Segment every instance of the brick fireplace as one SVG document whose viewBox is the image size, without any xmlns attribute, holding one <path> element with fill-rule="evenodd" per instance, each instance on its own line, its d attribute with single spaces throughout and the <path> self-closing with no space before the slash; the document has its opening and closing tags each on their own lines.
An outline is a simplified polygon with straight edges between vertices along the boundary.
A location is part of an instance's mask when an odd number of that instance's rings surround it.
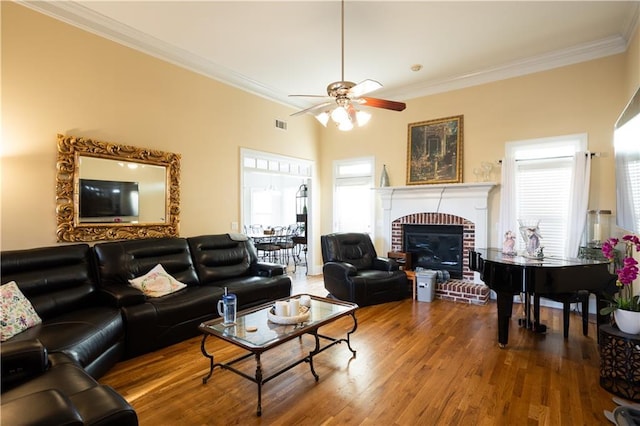
<svg viewBox="0 0 640 426">
<path fill-rule="evenodd" d="M 475 245 L 475 224 L 462 217 L 448 214 L 438 213 L 417 213 L 401 217 L 395 220 L 391 224 L 391 251 L 403 251 L 404 229 L 404 224 L 417 225 L 453 225 L 462 227 L 462 240 L 461 255 L 463 260 L 462 273 L 462 278 L 471 281 L 474 279 L 474 272 L 469 269 L 468 262 L 469 249 L 473 249 Z"/>
<path fill-rule="evenodd" d="M 495 187 L 495 183 L 465 183 L 457 184 L 427 185 L 377 188 L 377 192 L 380 196 L 383 212 L 382 234 L 384 242 L 384 251 L 401 251 L 403 241 L 402 224 L 443 225 L 460 225 L 463 229 L 463 280 L 481 283 L 478 274 L 470 270 L 468 266 L 468 254 L 470 249 L 479 248 L 487 248 L 489 240 L 488 211 L 488 199 L 490 191 Z"/>
</svg>

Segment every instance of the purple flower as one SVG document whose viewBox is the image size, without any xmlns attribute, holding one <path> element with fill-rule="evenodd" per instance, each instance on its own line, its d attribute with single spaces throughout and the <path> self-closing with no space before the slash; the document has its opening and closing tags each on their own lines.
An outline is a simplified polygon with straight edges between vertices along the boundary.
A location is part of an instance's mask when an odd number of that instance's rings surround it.
<svg viewBox="0 0 640 426">
<path fill-rule="evenodd" d="M 638 263 L 633 257 L 633 248 L 640 252 L 640 238 L 635 235 L 625 235 L 621 238 L 625 246 L 624 251 L 625 256 L 623 260 L 622 267 L 615 271 L 618 277 L 616 284 L 620 289 L 618 297 L 614 299 L 614 309 L 621 309 L 635 311 L 640 311 L 640 296 L 634 296 L 633 287 L 633 281 L 637 279 L 640 271 L 638 267 Z M 616 238 L 609 238 L 602 245 L 602 254 L 613 263 L 616 256 L 615 248 L 621 241 Z"/>
<path fill-rule="evenodd" d="M 608 238 L 602 245 L 602 250 L 603 254 L 606 258 L 610 260 L 614 259 L 615 255 L 614 251 L 615 247 L 619 242 L 620 241 L 616 238 Z"/>
<path fill-rule="evenodd" d="M 640 239 L 638 236 L 634 235 L 625 235 L 622 239 L 634 245 L 635 245 L 636 251 L 640 251 Z"/>
<path fill-rule="evenodd" d="M 621 283 L 625 285 L 630 285 L 638 276 L 639 270 L 637 266 L 638 262 L 634 258 L 630 257 L 625 257 L 623 263 L 623 267 L 617 270 L 618 278 Z"/>
</svg>

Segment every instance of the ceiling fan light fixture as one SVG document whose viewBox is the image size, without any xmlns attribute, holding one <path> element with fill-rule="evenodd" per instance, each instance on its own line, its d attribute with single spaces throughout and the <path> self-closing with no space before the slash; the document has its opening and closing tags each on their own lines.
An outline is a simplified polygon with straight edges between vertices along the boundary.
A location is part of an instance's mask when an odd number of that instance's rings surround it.
<svg viewBox="0 0 640 426">
<path fill-rule="evenodd" d="M 338 129 L 342 131 L 348 131 L 352 130 L 354 126 L 352 122 L 347 117 L 347 119 L 343 121 L 338 124 Z"/>
<path fill-rule="evenodd" d="M 356 120 L 358 124 L 359 128 L 367 124 L 371 118 L 371 114 L 365 111 L 357 111 L 356 114 Z"/>
<path fill-rule="evenodd" d="M 335 122 L 339 124 L 340 124 L 346 121 L 349 121 L 349 116 L 347 110 L 342 106 L 337 106 L 331 113 L 331 119 Z"/>
<path fill-rule="evenodd" d="M 344 0 L 341 1 L 341 80 L 330 83 L 327 87 L 327 95 L 329 99 L 333 99 L 336 105 L 331 109 L 325 109 L 333 103 L 329 100 L 297 112 L 291 115 L 298 115 L 306 113 L 314 113 L 315 118 L 326 128 L 329 118 L 337 125 L 339 129 L 344 131 L 351 130 L 356 124 L 359 128 L 364 125 L 370 120 L 371 116 L 368 112 L 359 111 L 355 109 L 354 104 L 397 111 L 403 111 L 406 107 L 405 103 L 362 96 L 368 93 L 381 88 L 382 84 L 374 80 L 367 79 L 357 83 L 344 80 Z M 319 97 L 318 95 L 289 95 L 296 96 Z M 315 111 L 323 111 L 315 115 Z"/>
<path fill-rule="evenodd" d="M 330 118 L 330 115 L 328 111 L 324 111 L 320 113 L 314 116 L 324 127 L 326 127 Z"/>
</svg>

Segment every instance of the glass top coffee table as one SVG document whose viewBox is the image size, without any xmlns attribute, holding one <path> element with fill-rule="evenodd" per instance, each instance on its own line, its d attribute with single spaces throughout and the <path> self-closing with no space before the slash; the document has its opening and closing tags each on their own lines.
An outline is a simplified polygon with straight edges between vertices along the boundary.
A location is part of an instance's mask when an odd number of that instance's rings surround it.
<svg viewBox="0 0 640 426">
<path fill-rule="evenodd" d="M 320 380 L 313 367 L 313 357 L 323 351 L 337 344 L 345 342 L 349 350 L 356 356 L 356 351 L 350 346 L 350 336 L 357 330 L 357 322 L 355 314 L 358 304 L 309 295 L 304 295 L 310 298 L 309 316 L 303 322 L 292 324 L 276 324 L 269 319 L 269 311 L 273 308 L 275 301 L 270 303 L 238 312 L 235 324 L 230 326 L 222 325 L 222 318 L 204 322 L 198 328 L 203 334 L 201 345 L 201 352 L 210 360 L 210 372 L 202 379 L 205 385 L 216 367 L 229 370 L 257 384 L 258 390 L 257 415 L 261 416 L 262 410 L 261 403 L 262 385 L 301 363 L 308 362 L 312 373 L 316 381 Z M 285 366 L 267 377 L 263 377 L 261 354 L 266 351 L 297 337 L 301 337 L 304 333 L 315 337 L 315 347 L 308 355 Z M 205 345 L 206 339 L 210 336 L 218 338 L 247 350 L 249 353 L 243 355 L 226 363 L 215 363 L 213 354 L 209 354 L 206 350 Z M 323 326 L 345 316 L 351 316 L 353 320 L 353 326 L 343 339 L 318 334 L 318 329 Z M 255 356 L 256 366 L 255 378 L 233 367 L 233 365 L 252 356 Z M 288 300 L 298 298 L 302 295 L 296 295 L 279 300 Z M 320 339 L 328 342 L 323 347 L 320 343 Z"/>
</svg>

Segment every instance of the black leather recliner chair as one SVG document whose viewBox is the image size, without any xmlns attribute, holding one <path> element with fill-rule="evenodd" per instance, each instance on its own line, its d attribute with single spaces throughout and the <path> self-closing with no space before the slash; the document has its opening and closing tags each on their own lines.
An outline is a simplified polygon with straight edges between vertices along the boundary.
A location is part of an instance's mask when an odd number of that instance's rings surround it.
<svg viewBox="0 0 640 426">
<path fill-rule="evenodd" d="M 409 287 L 407 278 L 405 273 L 399 269 L 399 265 L 392 259 L 378 257 L 369 235 L 364 233 L 334 233 L 321 236 L 321 246 L 324 265 L 323 270 L 325 287 L 330 294 L 338 299 L 356 303 L 360 306 L 365 306 L 400 300 L 409 295 Z"/>
</svg>

